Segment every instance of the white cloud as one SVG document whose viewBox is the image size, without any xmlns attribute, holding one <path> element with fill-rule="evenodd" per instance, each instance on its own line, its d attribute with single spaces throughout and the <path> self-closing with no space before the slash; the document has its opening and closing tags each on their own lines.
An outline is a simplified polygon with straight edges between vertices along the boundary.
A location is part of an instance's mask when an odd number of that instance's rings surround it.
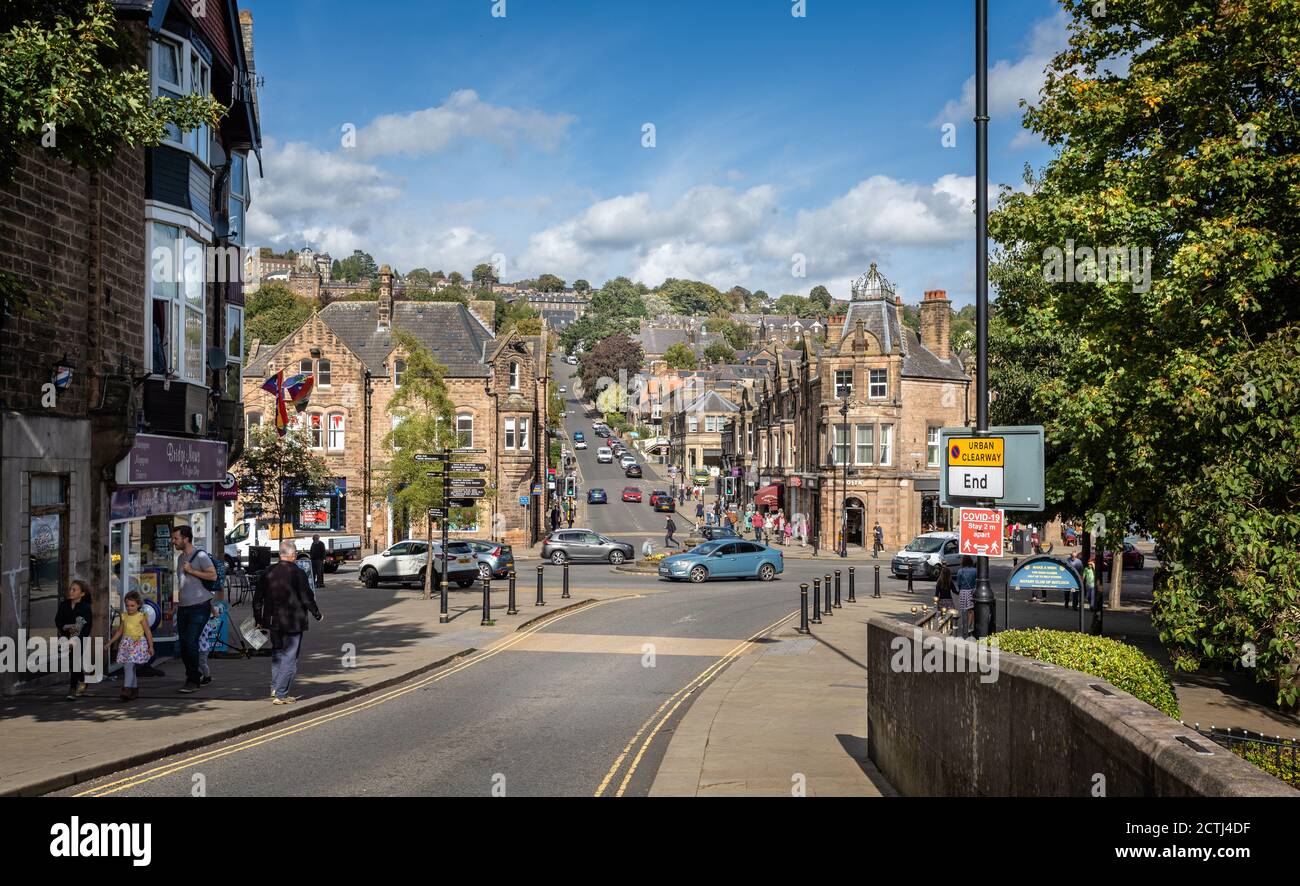
<svg viewBox="0 0 1300 886">
<path fill-rule="evenodd" d="M 1063 10 L 1059 10 L 1055 15 L 1037 22 L 1030 33 L 1025 54 L 1016 61 L 1003 59 L 995 62 L 989 70 L 988 95 L 990 118 L 1013 118 L 1019 123 L 1022 113 L 1018 105 L 1022 99 L 1035 103 L 1046 80 L 1045 70 L 1052 57 L 1068 45 L 1068 24 L 1071 17 Z M 973 75 L 964 82 L 960 97 L 948 101 L 934 122 L 936 126 L 951 123 L 965 124 L 973 119 L 975 104 L 975 79 Z"/>
<path fill-rule="evenodd" d="M 378 117 L 356 133 L 356 149 L 363 158 L 390 155 L 419 156 L 438 152 L 457 141 L 481 139 L 509 149 L 524 141 L 544 150 L 552 150 L 565 136 L 575 118 L 563 114 L 551 115 L 540 112 L 493 105 L 482 101 L 474 90 L 464 89 L 452 93 L 444 104 L 404 114 L 391 114 Z"/>
</svg>

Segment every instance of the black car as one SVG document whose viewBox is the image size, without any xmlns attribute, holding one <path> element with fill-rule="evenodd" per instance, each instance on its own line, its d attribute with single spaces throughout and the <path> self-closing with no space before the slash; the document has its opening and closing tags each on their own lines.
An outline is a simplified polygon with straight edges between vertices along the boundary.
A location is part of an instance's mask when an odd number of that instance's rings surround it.
<svg viewBox="0 0 1300 886">
<path fill-rule="evenodd" d="M 629 478 L 643 478 L 643 470 L 639 464 L 633 463 L 628 466 L 625 471 L 625 476 Z"/>
<path fill-rule="evenodd" d="M 604 489 L 598 488 L 590 488 L 587 494 L 587 504 L 594 504 L 598 503 L 603 504 L 607 504 L 607 495 Z"/>
<path fill-rule="evenodd" d="M 671 496 L 664 495 L 655 499 L 653 507 L 656 512 L 672 513 L 675 512 L 675 503 Z"/>
</svg>

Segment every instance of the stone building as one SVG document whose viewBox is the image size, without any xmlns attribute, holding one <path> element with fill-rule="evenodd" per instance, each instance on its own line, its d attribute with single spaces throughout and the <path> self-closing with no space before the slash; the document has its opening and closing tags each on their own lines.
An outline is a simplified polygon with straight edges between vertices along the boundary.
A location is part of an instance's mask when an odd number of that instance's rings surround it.
<svg viewBox="0 0 1300 886">
<path fill-rule="evenodd" d="M 316 447 L 333 469 L 336 481 L 332 494 L 289 507 L 296 529 L 360 534 L 368 545 L 385 546 L 412 533 L 424 534 L 425 516 L 395 513 L 375 478 L 387 458 L 384 439 L 398 418 L 388 408 L 406 367 L 398 335 L 407 332 L 423 344 L 446 369 L 445 381 L 455 408 L 454 421 L 461 445 L 487 450 L 473 459 L 490 465 L 486 479 L 495 496 L 480 503 L 476 525 L 456 528 L 458 534 L 527 544 L 536 538 L 541 525 L 532 486 L 546 482 L 546 335 L 527 337 L 511 333 L 496 338 L 493 333 L 494 301 L 475 301 L 468 307 L 457 303 L 400 301 L 395 298 L 392 272 L 382 267 L 377 301 L 337 301 L 318 310 L 297 330 L 271 347 L 262 347 L 252 356 L 244 388 L 247 426 L 274 420 L 274 397 L 260 388 L 263 380 L 279 371 L 314 373 L 316 382 L 308 409 L 300 415 Z M 527 509 L 518 503 L 521 496 L 531 500 Z"/>
<path fill-rule="evenodd" d="M 229 108 L 217 129 L 168 130 L 161 144 L 143 149 L 120 146 L 107 169 L 81 170 L 35 143 L 22 151 L 14 179 L 0 186 L 0 269 L 7 295 L 18 292 L 33 308 L 0 321 L 0 580 L 0 637 L 52 633 L 57 597 L 74 577 L 91 583 L 95 635 L 104 637 L 126 590 L 141 590 L 161 649 L 174 639 L 176 572 L 169 539 L 171 525 L 188 524 L 203 547 L 220 544 L 221 527 L 213 483 L 225 478 L 228 457 L 241 439 L 239 398 L 243 341 L 242 236 L 249 200 L 250 154 L 256 155 L 261 141 L 251 60 L 252 20 L 231 0 L 203 5 L 117 0 L 117 38 L 149 73 L 154 94 L 207 93 Z M 26 676 L 0 673 L 0 691 L 12 692 Z"/>
<path fill-rule="evenodd" d="M 869 546 L 873 524 L 879 520 L 888 547 L 900 546 L 926 527 L 947 528 L 952 519 L 937 503 L 941 459 L 938 428 L 965 425 L 973 420 L 973 379 L 948 344 L 952 310 L 943 290 L 925 293 L 919 334 L 903 325 L 901 300 L 874 264 L 853 286 L 848 314 L 829 325 L 824 345 L 804 333 L 804 353 L 795 361 L 778 352 L 769 378 L 742 394 L 741 409 L 729 425 L 724 442 L 724 469 L 737 478 L 742 499 L 804 517 L 808 535 L 824 547 L 834 547 L 842 527 L 849 546 Z"/>
<path fill-rule="evenodd" d="M 687 477 L 698 468 L 722 468 L 722 433 L 727 423 L 739 410 L 739 406 L 716 391 L 711 389 L 703 392 L 671 414 L 669 421 L 669 463 L 678 467 Z"/>
</svg>

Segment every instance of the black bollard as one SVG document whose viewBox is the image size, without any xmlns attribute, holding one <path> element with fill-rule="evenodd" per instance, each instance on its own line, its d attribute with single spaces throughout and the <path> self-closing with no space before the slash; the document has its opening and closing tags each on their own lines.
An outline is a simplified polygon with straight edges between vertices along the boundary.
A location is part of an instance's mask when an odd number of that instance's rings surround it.
<svg viewBox="0 0 1300 886">
<path fill-rule="evenodd" d="M 566 558 L 563 564 L 563 582 L 561 599 L 570 599 L 569 562 Z"/>
<path fill-rule="evenodd" d="M 832 592 L 831 577 L 830 573 L 826 573 L 824 577 L 824 600 L 825 598 L 824 614 L 828 616 L 833 615 L 832 606 Z"/>
<path fill-rule="evenodd" d="M 848 602 L 852 603 L 856 603 L 855 590 L 855 568 L 850 566 L 849 571 L 848 598 Z"/>
<path fill-rule="evenodd" d="M 841 570 L 835 570 L 835 589 L 834 604 L 836 608 L 842 608 L 841 595 Z"/>
<path fill-rule="evenodd" d="M 509 572 L 508 579 L 508 602 L 507 615 L 517 615 L 518 613 L 516 602 L 516 573 L 512 564 Z"/>
<path fill-rule="evenodd" d="M 545 606 L 543 584 L 543 565 L 538 565 L 537 570 L 536 599 L 535 606 Z"/>
<path fill-rule="evenodd" d="M 873 598 L 881 598 L 880 585 L 880 566 L 876 565 L 874 568 L 874 587 Z"/>
<path fill-rule="evenodd" d="M 910 593 L 914 592 L 913 583 L 914 564 L 910 563 L 908 565 L 908 575 L 907 582 L 908 580 L 907 591 Z"/>
<path fill-rule="evenodd" d="M 809 587 L 807 583 L 801 583 L 800 588 L 800 625 L 799 632 L 805 634 L 810 633 L 809 623 L 808 598 Z"/>
<path fill-rule="evenodd" d="M 493 623 L 491 618 L 490 589 L 490 580 L 487 576 L 482 579 L 482 585 L 483 597 L 481 626 L 486 626 Z"/>
<path fill-rule="evenodd" d="M 820 579 L 814 577 L 813 584 L 813 609 L 811 623 L 816 624 L 821 624 L 820 599 L 821 601 L 820 590 L 821 586 Z"/>
</svg>

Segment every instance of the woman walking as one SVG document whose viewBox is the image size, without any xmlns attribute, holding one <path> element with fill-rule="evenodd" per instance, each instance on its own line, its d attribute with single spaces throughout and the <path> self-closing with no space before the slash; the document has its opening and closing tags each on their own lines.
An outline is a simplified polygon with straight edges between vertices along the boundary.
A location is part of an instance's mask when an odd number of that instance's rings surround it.
<svg viewBox="0 0 1300 886">
<path fill-rule="evenodd" d="M 974 629 L 973 595 L 976 583 L 977 572 L 972 556 L 963 556 L 956 578 L 958 593 L 958 607 L 963 628 L 962 636 L 968 636 Z"/>
</svg>

